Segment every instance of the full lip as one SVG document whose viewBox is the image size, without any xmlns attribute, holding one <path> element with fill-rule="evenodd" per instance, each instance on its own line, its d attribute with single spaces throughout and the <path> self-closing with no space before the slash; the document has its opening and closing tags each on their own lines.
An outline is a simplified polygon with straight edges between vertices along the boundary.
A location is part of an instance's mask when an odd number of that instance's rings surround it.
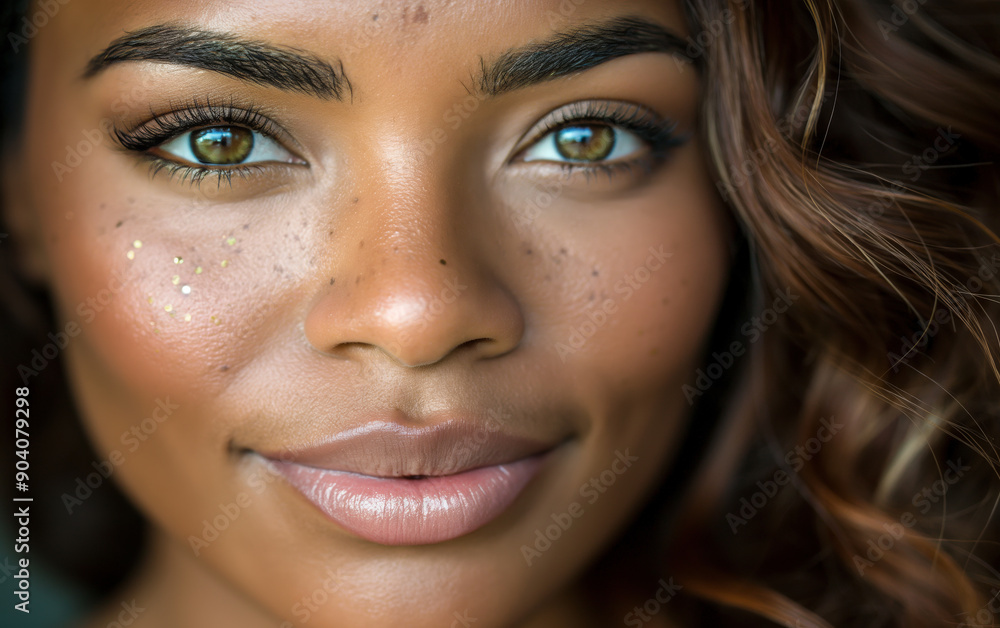
<svg viewBox="0 0 1000 628">
<path fill-rule="evenodd" d="M 466 535 L 496 519 L 511 506 L 544 465 L 552 451 L 565 441 L 549 443 L 518 436 L 499 428 L 453 416 L 431 424 L 417 425 L 380 417 L 304 448 L 259 453 L 269 464 L 270 468 L 340 527 L 360 538 L 384 545 L 420 545 L 436 543 Z"/>
<path fill-rule="evenodd" d="M 515 435 L 494 424 L 486 424 L 452 416 L 429 424 L 416 425 L 387 418 L 377 418 L 340 432 L 319 442 L 304 447 L 258 452 L 268 460 L 293 463 L 304 466 L 381 478 L 414 478 L 457 474 L 481 467 L 501 465 L 544 453 L 559 444 Z"/>
</svg>

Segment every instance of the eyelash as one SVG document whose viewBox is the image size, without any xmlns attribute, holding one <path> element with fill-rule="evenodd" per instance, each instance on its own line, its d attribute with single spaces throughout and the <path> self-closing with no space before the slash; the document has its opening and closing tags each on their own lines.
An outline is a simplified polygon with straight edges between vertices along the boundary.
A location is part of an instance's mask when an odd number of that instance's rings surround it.
<svg viewBox="0 0 1000 628">
<path fill-rule="evenodd" d="M 649 154 L 627 161 L 601 162 L 560 162 L 556 164 L 565 176 L 571 176 L 581 171 L 588 181 L 594 176 L 604 174 L 610 179 L 620 174 L 627 174 L 637 167 L 641 167 L 646 174 L 665 160 L 673 149 L 684 144 L 689 138 L 689 134 L 676 134 L 676 123 L 661 117 L 640 105 L 621 102 L 593 101 L 582 101 L 569 104 L 554 112 L 518 153 L 519 155 L 534 146 L 548 135 L 559 130 L 588 123 L 620 127 L 633 133 L 651 146 Z"/>
<path fill-rule="evenodd" d="M 241 126 L 274 138 L 283 135 L 275 123 L 255 107 L 238 107 L 232 103 L 216 104 L 209 101 L 201 103 L 197 101 L 158 115 L 152 112 L 148 121 L 128 129 L 114 128 L 113 134 L 123 149 L 140 154 L 151 163 L 150 177 L 162 171 L 171 177 L 198 187 L 207 176 L 215 176 L 220 186 L 223 181 L 231 186 L 233 175 L 244 178 L 267 167 L 262 164 L 253 163 L 244 165 L 209 167 L 189 165 L 153 154 L 151 150 L 183 133 L 215 125 Z M 563 128 L 588 123 L 620 127 L 633 133 L 650 146 L 649 154 L 627 161 L 585 163 L 581 162 L 559 162 L 557 166 L 566 177 L 581 172 L 589 179 L 601 173 L 611 179 L 617 175 L 630 173 L 635 167 L 641 167 L 647 174 L 669 156 L 671 150 L 685 143 L 689 136 L 675 134 L 676 123 L 660 117 L 639 105 L 625 103 L 582 101 L 567 105 L 554 112 L 518 154 L 522 153 L 550 134 Z"/>
<path fill-rule="evenodd" d="M 274 138 L 282 136 L 280 128 L 258 109 L 252 106 L 238 107 L 232 103 L 216 104 L 209 101 L 201 103 L 196 100 L 189 104 L 158 115 L 152 112 L 149 121 L 128 129 L 113 128 L 113 134 L 123 149 L 140 154 L 151 163 L 150 177 L 164 170 L 170 178 L 177 176 L 180 181 L 196 186 L 201 184 L 206 177 L 215 176 L 220 186 L 223 181 L 231 186 L 233 175 L 244 178 L 267 167 L 262 164 L 252 163 L 243 165 L 208 167 L 185 164 L 153 154 L 149 151 L 186 132 L 218 125 L 240 126 Z"/>
</svg>

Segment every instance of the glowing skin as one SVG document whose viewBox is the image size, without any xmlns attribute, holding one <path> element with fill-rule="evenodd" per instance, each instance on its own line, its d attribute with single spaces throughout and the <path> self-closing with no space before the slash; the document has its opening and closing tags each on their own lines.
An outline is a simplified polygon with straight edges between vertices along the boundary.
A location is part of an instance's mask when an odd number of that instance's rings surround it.
<svg viewBox="0 0 1000 628">
<path fill-rule="evenodd" d="M 560 1 L 379 3 L 346 1 L 94 1 L 68 3 L 33 40 L 23 142 L 5 163 L 7 221 L 27 245 L 23 268 L 52 288 L 61 322 L 78 321 L 83 330 L 66 351 L 67 365 L 87 429 L 102 459 L 116 449 L 126 458 L 113 476 L 156 526 L 154 550 L 125 595 L 147 609 L 134 626 L 272 626 L 303 619 L 301 603 L 335 573 L 337 585 L 308 615 L 309 626 L 448 626 L 464 613 L 478 626 L 585 625 L 591 614 L 571 596 L 573 581 L 640 507 L 674 454 L 689 408 L 681 392 L 698 363 L 728 275 L 730 226 L 707 172 L 695 125 L 699 102 L 698 72 L 665 53 L 641 53 L 493 97 L 470 97 L 483 59 L 577 25 L 631 14 L 654 22 L 684 38 L 687 29 L 675 2 L 586 0 L 558 21 Z M 386 414 L 414 428 L 448 415 L 488 429 L 559 446 L 510 507 L 481 528 L 440 543 L 415 546 L 376 544 L 342 529 L 250 452 L 302 448 Z M 162 63 L 123 61 L 83 80 L 87 61 L 126 32 L 162 23 L 183 24 L 299 49 L 344 69 L 353 93 L 341 101 L 244 82 L 216 72 Z M 106 128 L 129 128 L 189 100 L 257 105 L 282 132 L 274 144 L 253 137 L 270 155 L 245 176 L 193 186 L 118 147 Z M 583 101 L 637 104 L 674 123 L 680 140 L 662 163 L 608 174 L 563 173 L 553 142 L 518 159 L 549 112 Z M 593 133 L 567 132 L 568 154 L 629 160 L 649 149 L 634 137 L 592 127 Z M 575 503 L 584 513 L 529 567 L 522 548 Z M 616 481 L 598 491 L 591 482 L 611 468 Z M 85 304 L 102 292 L 114 296 L 98 309 Z M 66 154 L 91 142 L 78 164 Z M 216 539 L 205 526 L 225 519 Z M 158 407 L 163 421 L 142 424 Z M 178 152 L 161 145 L 161 158 Z"/>
</svg>

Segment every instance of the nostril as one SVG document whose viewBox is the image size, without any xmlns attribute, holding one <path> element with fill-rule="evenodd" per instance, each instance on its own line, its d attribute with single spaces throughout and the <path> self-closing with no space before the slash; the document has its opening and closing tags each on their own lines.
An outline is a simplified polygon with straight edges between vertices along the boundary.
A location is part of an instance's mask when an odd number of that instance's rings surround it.
<svg viewBox="0 0 1000 628">
<path fill-rule="evenodd" d="M 411 368 L 434 364 L 459 351 L 467 361 L 503 355 L 518 345 L 523 331 L 523 318 L 518 304 L 506 288 L 484 271 L 483 280 L 473 277 L 461 280 L 415 275 L 407 266 L 391 273 L 380 273 L 378 282 L 361 281 L 367 289 L 340 291 L 329 288 L 330 274 L 322 278 L 322 286 L 304 321 L 305 338 L 323 353 L 348 358 L 366 356 L 372 348 L 378 349 L 400 365 Z M 439 258 L 435 266 L 443 259 L 449 269 L 460 260 Z"/>
</svg>

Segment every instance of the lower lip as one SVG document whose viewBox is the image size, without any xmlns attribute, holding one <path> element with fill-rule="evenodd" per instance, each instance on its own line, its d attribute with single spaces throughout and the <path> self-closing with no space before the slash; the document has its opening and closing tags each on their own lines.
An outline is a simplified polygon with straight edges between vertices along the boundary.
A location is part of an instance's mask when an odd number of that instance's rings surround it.
<svg viewBox="0 0 1000 628">
<path fill-rule="evenodd" d="M 369 541 L 385 545 L 418 545 L 442 542 L 468 534 L 495 519 L 509 507 L 540 468 L 544 456 L 531 456 L 514 462 L 476 469 L 456 474 L 418 479 L 384 478 L 315 468 L 284 461 L 272 461 L 273 468 L 331 519 L 350 532 Z"/>
</svg>

